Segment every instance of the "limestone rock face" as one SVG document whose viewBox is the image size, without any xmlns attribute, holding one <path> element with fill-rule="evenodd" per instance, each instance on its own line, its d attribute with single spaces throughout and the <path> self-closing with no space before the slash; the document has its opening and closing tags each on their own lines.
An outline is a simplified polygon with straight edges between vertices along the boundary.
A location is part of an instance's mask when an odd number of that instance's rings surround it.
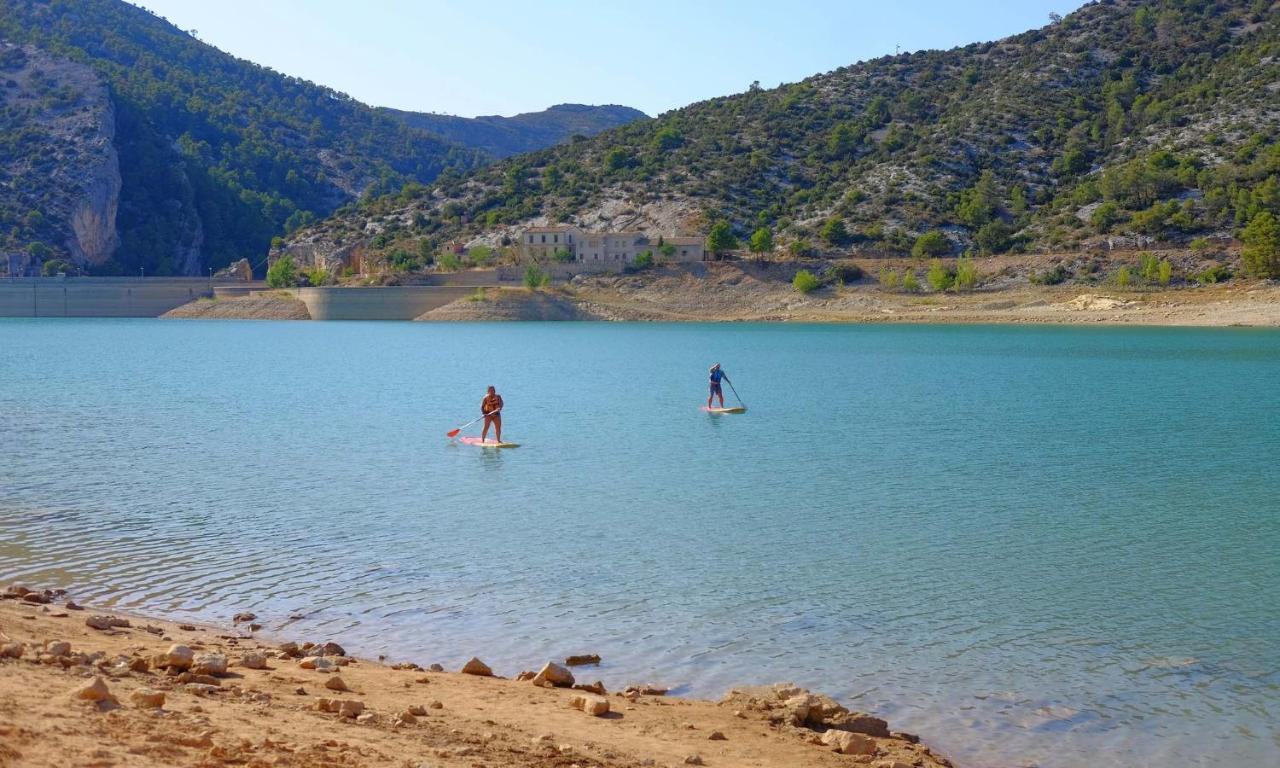
<svg viewBox="0 0 1280 768">
<path fill-rule="evenodd" d="M 29 143 L 23 151 L 0 158 L 0 178 L 6 178 L 7 207 L 40 214 L 30 225 L 29 238 L 54 249 L 54 257 L 66 257 L 79 266 L 95 266 L 113 257 L 119 245 L 116 223 L 121 191 L 121 176 L 115 142 L 116 110 L 105 81 L 95 69 L 31 46 L 22 46 L 3 78 L 13 85 L 0 89 L 0 108 L 19 106 Z M 18 269 L 35 268 L 34 260 L 24 255 Z M 0 43 L 1 50 L 12 51 L 16 46 Z"/>
</svg>

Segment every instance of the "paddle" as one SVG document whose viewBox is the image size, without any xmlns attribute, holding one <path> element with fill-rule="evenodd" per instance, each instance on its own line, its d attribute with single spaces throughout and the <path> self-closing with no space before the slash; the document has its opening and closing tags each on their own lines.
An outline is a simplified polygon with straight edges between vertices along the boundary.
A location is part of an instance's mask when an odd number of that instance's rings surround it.
<svg viewBox="0 0 1280 768">
<path fill-rule="evenodd" d="M 738 401 L 742 407 L 746 408 L 745 402 L 741 399 L 728 376 L 727 377 L 727 373 L 724 377 L 727 383 L 729 383 L 730 387 L 733 392 L 735 397 Z"/>
<path fill-rule="evenodd" d="M 464 429 L 480 421 L 488 416 L 499 414 L 502 409 L 498 409 L 488 414 L 485 414 L 457 428 L 446 433 L 448 438 L 454 438 Z"/>
</svg>

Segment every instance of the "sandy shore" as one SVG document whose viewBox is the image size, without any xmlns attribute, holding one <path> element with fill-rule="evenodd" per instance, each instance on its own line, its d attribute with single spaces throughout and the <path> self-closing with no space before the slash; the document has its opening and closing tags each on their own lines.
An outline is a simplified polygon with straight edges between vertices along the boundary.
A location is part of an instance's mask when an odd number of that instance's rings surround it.
<svg viewBox="0 0 1280 768">
<path fill-rule="evenodd" d="M 0 766 L 283 766 L 494 767 L 621 768 L 694 765 L 775 767 L 869 765 L 878 768 L 935 768 L 951 764 L 907 734 L 891 734 L 882 720 L 844 709 L 828 698 L 785 686 L 737 690 L 720 702 L 672 698 L 638 690 L 598 693 L 562 686 L 570 673 L 580 685 L 593 679 L 591 665 L 569 667 L 530 658 L 536 679 L 506 679 L 350 658 L 329 638 L 314 638 L 316 645 L 267 642 L 254 637 L 252 618 L 230 617 L 227 627 L 196 626 L 80 608 L 60 594 L 9 587 L 0 603 Z"/>
<path fill-rule="evenodd" d="M 201 298 L 167 312 L 161 317 L 172 319 L 260 319 L 283 320 L 311 320 L 307 306 L 300 300 L 286 293 L 272 293 L 261 293 L 248 296 L 216 299 Z"/>
</svg>

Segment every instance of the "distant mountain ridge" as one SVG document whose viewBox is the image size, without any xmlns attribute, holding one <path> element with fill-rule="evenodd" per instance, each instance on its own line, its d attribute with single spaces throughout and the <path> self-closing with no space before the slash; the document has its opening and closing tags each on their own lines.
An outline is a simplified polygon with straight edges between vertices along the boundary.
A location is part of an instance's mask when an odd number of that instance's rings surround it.
<svg viewBox="0 0 1280 768">
<path fill-rule="evenodd" d="M 994 42 L 878 58 L 793 83 L 704 101 L 580 141 L 512 157 L 463 177 L 446 178 L 420 194 L 366 200 L 292 238 L 316 253 L 358 246 L 403 265 L 457 240 L 504 246 L 526 225 L 564 222 L 591 230 L 639 229 L 652 234 L 707 234 L 716 222 L 724 222 L 743 246 L 760 229 L 759 243 L 798 253 L 946 254 L 1085 249 L 1110 244 L 1225 242 L 1262 213 L 1280 215 L 1280 5 L 1272 0 L 1098 0 L 1049 25 Z"/>
<path fill-rule="evenodd" d="M 575 136 L 590 137 L 609 129 L 649 118 L 644 112 L 626 106 L 606 105 L 559 104 L 539 112 L 524 113 L 508 117 L 498 116 L 481 116 L 470 118 L 405 111 L 388 108 L 380 109 L 411 127 L 423 130 L 453 142 L 482 151 L 496 158 L 505 158 L 515 154 L 543 149 L 563 143 Z"/>
</svg>

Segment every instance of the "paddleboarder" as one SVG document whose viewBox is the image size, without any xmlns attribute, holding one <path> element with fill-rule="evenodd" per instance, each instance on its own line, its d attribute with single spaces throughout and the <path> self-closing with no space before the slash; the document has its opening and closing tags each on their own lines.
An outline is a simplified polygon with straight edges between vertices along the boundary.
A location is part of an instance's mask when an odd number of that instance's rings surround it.
<svg viewBox="0 0 1280 768">
<path fill-rule="evenodd" d="M 719 397 L 719 407 L 723 409 L 725 407 L 721 384 L 721 379 L 728 378 L 718 362 L 709 369 L 709 377 L 710 389 L 707 401 L 707 408 L 711 409 L 713 398 Z"/>
<path fill-rule="evenodd" d="M 482 431 L 481 440 L 485 441 L 491 425 L 495 428 L 495 442 L 502 443 L 502 430 L 501 411 L 505 405 L 501 396 L 497 394 L 494 386 L 489 386 L 481 404 L 481 409 L 484 420 Z"/>
</svg>

